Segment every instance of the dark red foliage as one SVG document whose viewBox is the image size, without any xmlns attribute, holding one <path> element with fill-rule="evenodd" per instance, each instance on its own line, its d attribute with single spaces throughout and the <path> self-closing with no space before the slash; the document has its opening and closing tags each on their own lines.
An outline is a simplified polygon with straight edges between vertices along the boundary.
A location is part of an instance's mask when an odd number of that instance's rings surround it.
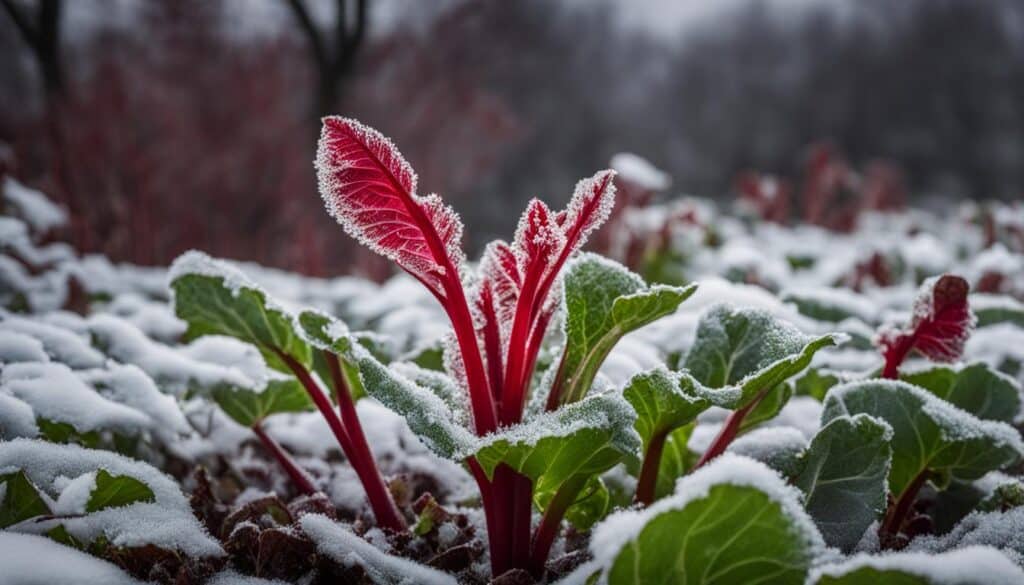
<svg viewBox="0 0 1024 585">
<path fill-rule="evenodd" d="M 888 328 L 879 332 L 877 340 L 885 358 L 884 378 L 898 378 L 898 368 L 912 349 L 916 350 L 929 359 L 941 362 L 955 361 L 962 355 L 965 343 L 975 323 L 975 318 L 968 305 L 969 286 L 966 280 L 958 276 L 946 274 L 924 283 L 915 302 L 910 322 L 904 328 Z"/>
</svg>

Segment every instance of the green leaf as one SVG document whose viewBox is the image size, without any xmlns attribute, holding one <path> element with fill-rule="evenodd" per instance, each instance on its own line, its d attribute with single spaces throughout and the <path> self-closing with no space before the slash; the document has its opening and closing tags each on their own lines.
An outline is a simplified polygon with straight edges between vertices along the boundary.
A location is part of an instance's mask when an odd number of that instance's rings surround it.
<svg viewBox="0 0 1024 585">
<path fill-rule="evenodd" d="M 35 419 L 40 431 L 40 436 L 48 441 L 56 443 L 67 444 L 72 443 L 91 448 L 97 447 L 101 441 L 101 436 L 99 431 L 90 431 L 84 432 L 76 430 L 72 424 L 65 422 L 57 422 L 42 417 Z"/>
<path fill-rule="evenodd" d="M 0 529 L 10 526 L 34 517 L 51 514 L 51 510 L 40 493 L 22 470 L 17 472 L 0 475 L 0 492 L 3 496 L 0 502 Z"/>
<path fill-rule="evenodd" d="M 848 289 L 817 289 L 813 290 L 795 290 L 787 291 L 780 295 L 781 300 L 795 305 L 799 313 L 815 320 L 836 323 L 852 318 L 857 318 L 863 320 L 870 320 L 870 316 L 874 311 L 873 303 L 865 297 Z"/>
<path fill-rule="evenodd" d="M 84 544 L 72 536 L 63 525 L 58 525 L 44 533 L 49 538 L 63 545 L 78 549 L 84 549 Z"/>
<path fill-rule="evenodd" d="M 688 373 L 673 373 L 663 368 L 659 368 L 635 375 L 628 381 L 623 391 L 623 395 L 637 413 L 635 428 L 641 438 L 645 450 L 653 437 L 667 434 L 694 421 L 699 414 L 711 406 L 710 401 L 700 395 L 708 392 Z"/>
<path fill-rule="evenodd" d="M 1015 429 L 1001 422 L 982 420 L 949 404 L 927 391 L 902 381 L 872 379 L 850 383 L 832 388 L 826 397 L 822 419 L 824 425 L 841 416 L 863 413 L 885 420 L 893 429 L 892 447 L 893 459 L 888 481 L 890 490 L 897 499 L 915 477 L 926 470 L 932 472 L 932 482 L 940 487 L 945 486 L 951 477 L 968 480 L 977 479 L 986 473 L 1013 464 L 1024 452 L 1020 435 Z"/>
<path fill-rule="evenodd" d="M 772 419 L 776 417 L 790 400 L 794 393 L 793 385 L 788 382 L 784 382 L 768 392 L 744 418 L 741 424 L 740 433 L 746 433 L 761 423 Z"/>
<path fill-rule="evenodd" d="M 971 307 L 977 318 L 977 327 L 985 327 L 1002 323 L 1008 323 L 1024 328 L 1024 305 L 1011 297 L 1004 295 L 975 294 L 970 296 Z"/>
<path fill-rule="evenodd" d="M 663 449 L 655 487 L 655 500 L 659 499 L 672 493 L 679 478 L 685 476 L 696 464 L 699 459 L 699 454 L 692 451 L 688 448 L 689 439 L 696 425 L 695 422 L 679 428 L 670 433 L 666 439 Z M 633 474 L 638 475 L 640 471 L 638 463 L 630 467 Z"/>
<path fill-rule="evenodd" d="M 963 549 L 936 554 L 930 554 L 910 552 L 889 554 L 882 556 L 859 555 L 842 562 L 824 565 L 816 569 L 806 583 L 810 585 L 1005 585 L 1024 583 L 1024 571 L 1000 551 L 987 546 L 971 546 Z"/>
<path fill-rule="evenodd" d="M 662 285 L 647 286 L 640 277 L 619 264 L 593 254 L 585 254 L 569 266 L 564 282 L 565 322 L 565 346 L 556 381 L 561 389 L 562 404 L 578 401 L 588 392 L 600 366 L 621 337 L 662 317 L 674 313 L 678 306 L 696 290 L 696 285 L 677 287 Z"/>
<path fill-rule="evenodd" d="M 805 508 L 815 521 L 827 543 L 846 552 L 852 551 L 866 530 L 885 511 L 887 491 L 886 483 L 892 455 L 890 444 L 892 429 L 884 421 L 865 414 L 858 414 L 852 417 L 840 416 L 825 425 L 812 440 L 804 458 L 804 467 L 793 483 L 806 494 Z"/>
<path fill-rule="evenodd" d="M 174 293 L 174 305 L 177 316 L 188 323 L 185 339 L 194 339 L 203 335 L 216 334 L 230 336 L 253 344 L 259 348 L 268 366 L 286 372 L 291 372 L 276 352 L 288 354 L 304 365 L 310 365 L 311 355 L 309 345 L 296 334 L 291 315 L 234 267 L 194 251 L 185 254 L 177 259 L 171 269 L 171 287 Z"/>
<path fill-rule="evenodd" d="M 563 485 L 571 484 L 582 490 L 589 479 L 610 469 L 626 457 L 635 456 L 640 448 L 640 439 L 632 429 L 636 415 L 627 403 L 618 396 L 599 394 L 551 412 L 539 415 L 528 422 L 508 428 L 483 438 L 473 455 L 488 478 L 492 477 L 496 467 L 503 463 L 532 480 L 534 488 L 534 499 L 538 506 L 545 506 Z"/>
<path fill-rule="evenodd" d="M 86 504 L 86 512 L 90 513 L 105 509 L 121 507 L 140 502 L 155 502 L 155 494 L 146 484 L 133 477 L 122 475 L 113 475 L 102 469 L 97 470 L 95 486 Z"/>
<path fill-rule="evenodd" d="M 716 305 L 707 311 L 699 322 L 695 341 L 685 360 L 685 366 L 698 381 L 711 388 L 729 388 L 722 391 L 718 405 L 733 409 L 745 408 L 762 390 L 780 387 L 781 383 L 808 367 L 814 354 L 822 348 L 835 345 L 842 341 L 843 336 L 834 334 L 816 337 L 803 334 L 793 326 L 777 319 L 764 310 L 735 308 L 725 305 Z"/>
<path fill-rule="evenodd" d="M 819 401 L 823 401 L 825 396 L 830 388 L 840 383 L 840 378 L 838 374 L 830 370 L 823 368 L 811 367 L 806 370 L 803 375 L 793 381 L 795 394 L 799 396 L 811 396 Z"/>
<path fill-rule="evenodd" d="M 992 369 L 984 363 L 975 363 L 964 367 L 937 366 L 921 371 L 900 375 L 902 380 L 925 389 L 942 399 L 980 418 L 1012 423 L 1021 409 L 1020 389 L 1016 381 L 1006 375 Z"/>
<path fill-rule="evenodd" d="M 214 400 L 226 414 L 241 425 L 251 427 L 272 414 L 302 412 L 314 408 L 308 394 L 299 382 L 293 378 L 270 379 L 263 390 L 259 391 L 232 385 L 218 385 L 212 389 L 211 394 Z"/>
<path fill-rule="evenodd" d="M 707 584 L 762 583 L 802 585 L 814 560 L 824 548 L 824 543 L 799 503 L 799 492 L 789 486 L 773 471 L 761 464 L 740 456 L 726 454 L 679 482 L 676 493 L 641 511 L 622 512 L 595 528 L 592 545 L 598 563 L 607 563 L 607 582 L 611 584 L 684 583 L 691 585 Z"/>
<path fill-rule="evenodd" d="M 808 446 L 807 440 L 801 431 L 791 426 L 771 426 L 753 430 L 732 442 L 728 447 L 728 451 L 736 454 L 743 455 L 760 462 L 777 471 L 785 478 L 790 478 L 796 476 L 802 468 L 802 458 Z"/>
</svg>

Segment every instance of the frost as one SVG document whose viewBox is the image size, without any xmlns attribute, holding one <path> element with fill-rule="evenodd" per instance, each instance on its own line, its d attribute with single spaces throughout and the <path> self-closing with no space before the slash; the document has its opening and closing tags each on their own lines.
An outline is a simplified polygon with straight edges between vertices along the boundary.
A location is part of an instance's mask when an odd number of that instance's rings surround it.
<svg viewBox="0 0 1024 585">
<path fill-rule="evenodd" d="M 771 465 L 776 457 L 785 453 L 798 453 L 806 448 L 808 440 L 800 430 L 792 427 L 784 426 L 758 428 L 740 437 L 728 446 L 728 451 Z"/>
<path fill-rule="evenodd" d="M 300 521 L 302 529 L 316 544 L 320 553 L 347 567 L 358 566 L 365 569 L 373 582 L 382 585 L 457 585 L 456 579 L 452 576 L 401 557 L 392 556 L 381 551 L 373 545 L 357 536 L 346 527 L 318 514 L 309 514 L 302 517 Z"/>
<path fill-rule="evenodd" d="M 982 512 L 973 512 L 960 521 L 949 533 L 939 536 L 921 536 L 911 542 L 909 550 L 920 552 L 938 553 L 975 545 L 983 545 L 1011 551 L 1024 557 L 1024 507 L 1017 507 L 1006 511 Z"/>
<path fill-rule="evenodd" d="M 919 577 L 934 585 L 1018 585 L 1024 581 L 1024 571 L 997 550 L 982 546 L 973 546 L 937 555 L 908 552 L 876 556 L 861 554 L 841 563 L 825 565 L 813 570 L 806 583 L 814 583 L 823 576 L 840 577 L 866 567 L 881 571 L 892 570 L 903 572 Z"/>
<path fill-rule="evenodd" d="M 625 180 L 635 184 L 642 189 L 654 191 L 662 191 L 669 188 L 672 182 L 670 176 L 657 168 L 647 160 L 635 154 L 623 152 L 611 156 L 610 166 Z"/>
<path fill-rule="evenodd" d="M 73 583 L 77 585 L 143 585 L 115 565 L 58 543 L 46 537 L 5 532 L 0 532 L 0 565 L 2 572 L 0 579 L 6 585 L 52 585 L 60 583 Z"/>
<path fill-rule="evenodd" d="M 673 494 L 658 501 L 644 510 L 616 512 L 595 528 L 591 539 L 590 548 L 595 560 L 609 566 L 627 543 L 637 538 L 646 524 L 661 513 L 685 508 L 689 503 L 707 496 L 711 488 L 717 485 L 728 485 L 750 487 L 762 492 L 781 507 L 785 515 L 792 519 L 801 538 L 814 556 L 822 553 L 825 548 L 824 542 L 813 522 L 801 505 L 802 497 L 798 489 L 789 485 L 774 471 L 763 464 L 742 456 L 730 453 L 725 453 L 693 473 L 680 479 Z"/>
<path fill-rule="evenodd" d="M 154 492 L 154 503 L 135 503 L 124 507 L 105 509 L 79 517 L 17 525 L 18 530 L 47 531 L 57 523 L 64 525 L 68 532 L 80 540 L 90 541 L 103 534 L 116 546 L 141 546 L 147 544 L 180 551 L 190 556 L 202 557 L 223 555 L 220 545 L 208 535 L 193 515 L 188 501 L 174 480 L 147 464 L 105 451 L 85 449 L 74 445 L 61 445 L 32 440 L 17 439 L 9 442 L 0 443 L 0 474 L 22 470 L 36 486 L 59 501 L 60 491 L 72 485 L 65 478 L 76 478 L 102 468 L 113 475 L 127 475 L 144 483 Z"/>
</svg>

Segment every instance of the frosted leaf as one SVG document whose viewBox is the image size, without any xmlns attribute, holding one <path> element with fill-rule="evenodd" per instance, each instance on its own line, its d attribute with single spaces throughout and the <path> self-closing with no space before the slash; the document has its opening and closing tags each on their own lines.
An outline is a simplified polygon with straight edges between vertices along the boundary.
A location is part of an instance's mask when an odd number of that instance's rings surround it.
<svg viewBox="0 0 1024 585">
<path fill-rule="evenodd" d="M 621 563 L 629 562 L 619 557 L 633 549 L 637 568 L 643 570 L 639 563 L 662 563 L 674 560 L 677 573 L 695 570 L 698 575 L 706 567 L 709 556 L 719 563 L 729 562 L 709 550 L 721 551 L 723 542 L 732 542 L 752 526 L 747 519 L 738 521 L 728 513 L 736 510 L 736 503 L 751 499 L 742 496 L 754 492 L 779 508 L 772 527 L 761 527 L 763 548 L 785 542 L 786 549 L 773 551 L 783 556 L 779 560 L 769 559 L 763 570 L 784 572 L 788 570 L 805 571 L 811 560 L 824 553 L 825 545 L 813 522 L 802 508 L 800 492 L 785 482 L 777 473 L 764 465 L 742 456 L 727 453 L 678 481 L 675 492 L 643 510 L 617 512 L 595 527 L 589 547 L 597 564 L 605 570 L 611 570 Z M 693 504 L 709 506 L 708 511 L 714 511 L 714 523 L 686 524 L 692 528 L 704 531 L 702 538 L 690 540 L 698 547 L 708 547 L 707 557 L 696 551 L 700 559 L 688 562 L 676 557 L 676 543 L 665 542 L 661 554 L 643 555 L 637 544 L 648 528 L 658 531 L 675 530 L 674 535 L 663 534 L 666 541 L 682 535 L 677 527 L 658 523 L 659 516 L 685 510 Z M 716 502 L 728 502 L 732 504 L 719 512 L 712 509 Z M 723 488 L 739 488 L 743 493 L 720 493 Z M 714 537 L 708 534 L 712 527 L 719 531 Z M 772 544 L 763 538 L 772 533 Z M 792 574 L 786 582 L 794 582 Z M 666 560 L 665 554 L 673 555 Z"/>
<path fill-rule="evenodd" d="M 615 187 L 614 183 L 615 171 L 603 170 L 589 178 L 580 180 L 575 187 L 574 193 L 566 209 L 566 218 L 561 225 L 566 235 L 567 244 L 573 251 L 583 248 L 590 234 L 604 223 L 610 214 L 615 200 Z"/>
<path fill-rule="evenodd" d="M 801 431 L 793 427 L 783 426 L 757 428 L 739 437 L 729 445 L 727 451 L 761 462 L 788 477 L 795 475 L 799 467 L 798 460 L 807 447 L 808 442 Z"/>
<path fill-rule="evenodd" d="M 991 547 L 973 546 L 937 555 L 933 555 L 911 552 L 895 553 L 876 556 L 860 554 L 840 563 L 823 565 L 813 570 L 807 581 L 808 585 L 838 583 L 845 583 L 843 577 L 857 575 L 857 580 L 851 582 L 883 582 L 909 575 L 922 579 L 931 585 L 1017 585 L 1024 581 L 1024 571 L 1004 555 Z"/>
<path fill-rule="evenodd" d="M 531 199 L 520 219 L 514 236 L 513 245 L 518 261 L 519 272 L 525 275 L 531 270 L 531 266 L 539 266 L 542 270 L 552 265 L 566 244 L 566 237 L 561 227 L 555 221 L 554 215 L 545 203 L 537 199 Z"/>
<path fill-rule="evenodd" d="M 854 317 L 866 323 L 876 322 L 878 310 L 876 306 L 869 298 L 848 289 L 828 287 L 802 287 L 785 290 L 780 294 L 780 298 L 785 301 L 794 303 L 802 314 L 818 320 L 838 323 L 850 318 Z"/>
<path fill-rule="evenodd" d="M 303 531 L 316 545 L 319 553 L 346 567 L 362 567 L 373 582 L 382 585 L 457 585 L 456 579 L 450 575 L 404 558 L 387 554 L 356 535 L 347 527 L 318 514 L 307 514 L 301 518 L 300 523 Z"/>
<path fill-rule="evenodd" d="M 216 540 L 211 538 L 193 515 L 188 500 L 173 479 L 147 464 L 111 452 L 87 449 L 72 445 L 61 445 L 35 440 L 17 439 L 12 441 L 0 443 L 0 474 L 21 470 L 41 490 L 55 500 L 71 485 L 66 478 L 75 478 L 102 469 L 113 475 L 132 477 L 146 485 L 155 495 L 152 503 L 135 503 L 122 507 L 104 509 L 78 517 L 23 522 L 10 529 L 43 533 L 59 524 L 64 526 L 70 534 L 81 541 L 90 542 L 103 534 L 113 546 L 132 547 L 150 544 L 196 557 L 222 556 L 223 552 Z"/>
<path fill-rule="evenodd" d="M 922 285 L 914 302 L 910 321 L 903 328 L 888 324 L 879 330 L 876 342 L 883 350 L 887 360 L 898 364 L 910 349 L 915 349 L 934 361 L 947 362 L 957 360 L 963 353 L 965 344 L 976 322 L 976 318 L 969 308 L 967 296 L 969 285 L 963 278 L 948 274 L 926 280 Z"/>
<path fill-rule="evenodd" d="M 3 569 L 3 582 L 8 585 L 51 585 L 61 583 L 73 583 L 77 585 L 142 585 L 141 581 L 135 579 L 115 565 L 67 546 L 62 545 L 49 538 L 35 535 L 0 532 L 0 565 Z"/>
<path fill-rule="evenodd" d="M 929 535 L 918 537 L 910 543 L 908 550 L 919 552 L 939 553 L 976 545 L 988 546 L 1012 552 L 1024 558 L 1024 507 L 1016 507 L 1005 511 L 981 512 L 976 511 L 963 518 L 951 531 L 943 535 Z"/>
<path fill-rule="evenodd" d="M 329 212 L 343 227 L 348 234 L 374 251 L 387 257 L 428 285 L 438 294 L 443 294 L 443 279 L 448 266 L 457 271 L 463 259 L 461 248 L 462 224 L 455 212 L 435 195 L 417 196 L 417 177 L 410 166 L 391 142 L 377 131 L 351 119 L 327 116 L 324 121 L 316 161 L 317 174 L 321 195 Z"/>
</svg>

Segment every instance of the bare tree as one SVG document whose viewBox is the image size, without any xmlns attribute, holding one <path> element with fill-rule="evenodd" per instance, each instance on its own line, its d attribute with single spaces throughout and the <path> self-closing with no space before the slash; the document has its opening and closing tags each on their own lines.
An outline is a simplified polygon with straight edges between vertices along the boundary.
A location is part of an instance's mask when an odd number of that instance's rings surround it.
<svg viewBox="0 0 1024 585">
<path fill-rule="evenodd" d="M 62 0 L 40 0 L 33 11 L 30 6 L 17 3 L 12 0 L 0 0 L 0 4 L 14 23 L 22 38 L 30 49 L 39 67 L 45 92 L 48 100 L 63 94 L 64 82 L 60 56 L 60 36 Z"/>
<path fill-rule="evenodd" d="M 367 0 L 335 0 L 335 19 L 333 25 L 333 32 L 321 30 L 314 21 L 304 0 L 286 0 L 299 26 L 309 43 L 316 69 L 318 86 L 313 115 L 318 118 L 332 112 L 340 96 L 341 80 L 351 73 L 355 56 L 365 37 L 367 18 Z"/>
</svg>

